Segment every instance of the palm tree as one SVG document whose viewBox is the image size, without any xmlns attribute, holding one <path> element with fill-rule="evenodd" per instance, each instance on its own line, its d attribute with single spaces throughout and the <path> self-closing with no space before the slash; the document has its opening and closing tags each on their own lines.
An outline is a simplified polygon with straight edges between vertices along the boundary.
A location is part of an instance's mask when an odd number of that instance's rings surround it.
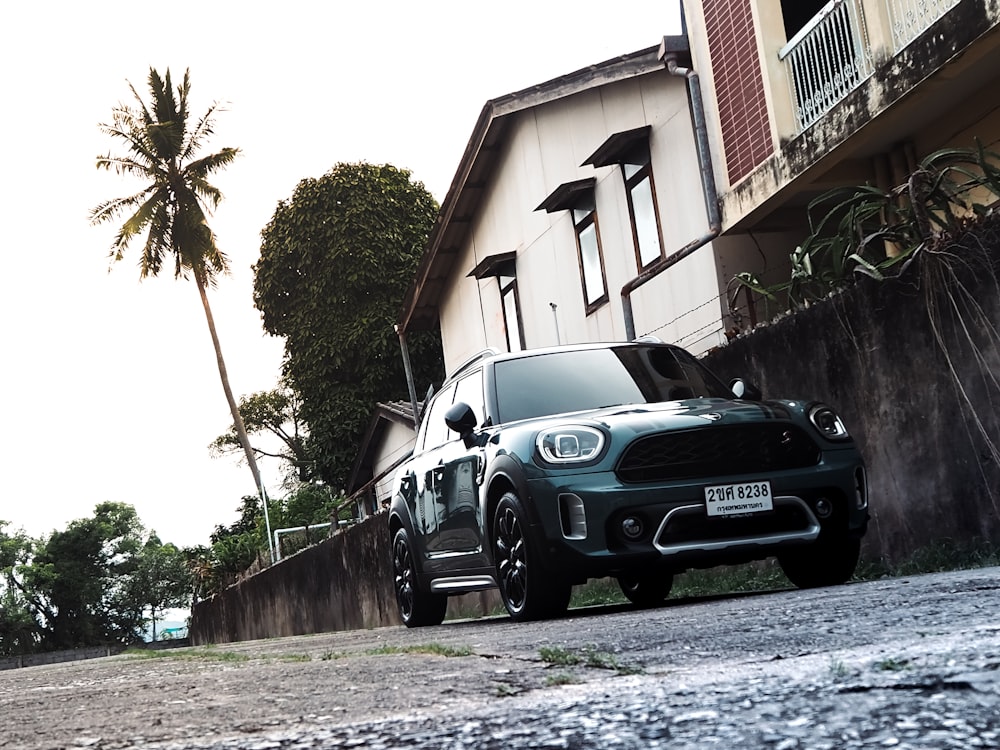
<svg viewBox="0 0 1000 750">
<path fill-rule="evenodd" d="M 90 211 L 91 224 L 98 225 L 128 215 L 114 239 L 110 254 L 113 263 L 122 259 L 128 247 L 137 236 L 146 234 L 140 268 L 140 279 L 158 275 L 165 261 L 172 258 L 175 278 L 194 278 L 202 302 L 216 354 L 221 381 L 232 415 L 234 427 L 266 510 L 267 502 L 256 461 L 230 384 L 206 290 L 215 286 L 217 275 L 229 272 L 229 260 L 217 245 L 206 216 L 222 200 L 222 194 L 206 178 L 234 161 L 240 149 L 227 147 L 207 156 L 197 156 L 205 140 L 213 133 L 214 117 L 220 106 L 214 103 L 190 129 L 188 105 L 190 74 L 187 70 L 174 95 L 169 68 L 163 77 L 151 67 L 148 80 L 150 99 L 149 107 L 130 82 L 136 105 L 120 104 L 113 109 L 111 124 L 100 123 L 101 130 L 125 147 L 126 156 L 99 155 L 95 166 L 142 179 L 147 185 L 135 194 L 103 202 Z"/>
</svg>

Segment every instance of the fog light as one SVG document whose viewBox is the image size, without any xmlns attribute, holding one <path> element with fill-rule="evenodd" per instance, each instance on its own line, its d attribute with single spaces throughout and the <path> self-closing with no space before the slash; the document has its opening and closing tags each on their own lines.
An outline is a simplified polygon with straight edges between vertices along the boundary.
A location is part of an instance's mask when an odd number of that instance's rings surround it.
<svg viewBox="0 0 1000 750">
<path fill-rule="evenodd" d="M 821 518 L 826 518 L 830 516 L 833 510 L 832 502 L 825 498 L 820 498 L 815 501 L 814 508 L 817 515 Z"/>
<path fill-rule="evenodd" d="M 644 525 L 642 521 L 639 517 L 629 516 L 622 521 L 622 531 L 625 537 L 630 540 L 636 540 L 642 536 L 644 532 Z"/>
</svg>

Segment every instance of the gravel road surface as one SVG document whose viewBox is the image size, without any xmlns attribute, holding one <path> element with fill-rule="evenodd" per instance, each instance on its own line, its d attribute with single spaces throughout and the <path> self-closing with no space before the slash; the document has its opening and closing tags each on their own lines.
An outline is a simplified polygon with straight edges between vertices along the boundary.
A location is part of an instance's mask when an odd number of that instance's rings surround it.
<svg viewBox="0 0 1000 750">
<path fill-rule="evenodd" d="M 1000 748 L 1000 569 L 992 568 L 851 584 L 835 588 L 673 602 L 652 611 L 621 607 L 574 611 L 562 620 L 517 625 L 504 618 L 457 622 L 426 629 L 389 628 L 173 650 L 144 657 L 128 655 L 0 672 L 0 749 L 53 750 L 57 748 L 247 750 L 326 748 L 766 748 L 770 750 L 864 748 Z"/>
</svg>

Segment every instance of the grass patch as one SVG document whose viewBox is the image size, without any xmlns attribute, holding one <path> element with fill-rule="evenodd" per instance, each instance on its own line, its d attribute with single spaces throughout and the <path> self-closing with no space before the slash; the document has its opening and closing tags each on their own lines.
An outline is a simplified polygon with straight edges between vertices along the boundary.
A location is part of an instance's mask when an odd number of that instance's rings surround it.
<svg viewBox="0 0 1000 750">
<path fill-rule="evenodd" d="M 474 655 L 471 647 L 465 646 L 453 647 L 435 643 L 408 646 L 395 646 L 387 645 L 367 650 L 365 654 L 372 655 L 415 654 L 427 654 L 448 657 L 461 657 Z"/>
<path fill-rule="evenodd" d="M 549 664 L 559 666 L 570 666 L 580 664 L 582 660 L 579 654 L 570 650 L 560 647 L 541 647 L 539 651 L 539 655 L 542 661 Z"/>
<path fill-rule="evenodd" d="M 711 596 L 723 594 L 782 589 L 791 585 L 774 559 L 734 566 L 724 566 L 708 569 L 695 569 L 676 576 L 671 595 L 674 598 Z"/>
<path fill-rule="evenodd" d="M 860 581 L 946 571 L 1000 566 L 1000 542 L 985 540 L 960 541 L 951 539 L 942 539 L 920 548 L 900 560 L 862 560 L 852 580 Z M 786 589 L 792 587 L 775 559 L 770 559 L 741 565 L 689 570 L 676 576 L 670 598 L 703 597 L 737 593 Z M 621 592 L 615 578 L 595 579 L 574 588 L 570 607 L 576 607 L 623 604 L 628 601 Z"/>
<path fill-rule="evenodd" d="M 139 659 L 168 659 L 188 661 L 244 662 L 250 660 L 248 655 L 231 651 L 218 650 L 210 646 L 197 649 L 186 649 L 182 650 L 174 649 L 161 650 L 129 649 L 124 652 L 127 657 Z"/>
<path fill-rule="evenodd" d="M 577 678 L 571 675 L 564 673 L 558 673 L 546 677 L 544 683 L 546 687 L 552 687 L 570 684 L 574 684 L 580 682 Z"/>
<path fill-rule="evenodd" d="M 900 659 L 889 657 L 873 663 L 873 668 L 877 671 L 891 671 L 896 672 L 908 669 L 910 665 L 910 660 L 905 658 Z"/>
<path fill-rule="evenodd" d="M 287 662 L 308 662 L 312 660 L 311 656 L 307 654 L 279 654 L 273 657 L 277 660 Z"/>
<path fill-rule="evenodd" d="M 622 593 L 616 579 L 610 578 L 592 579 L 585 584 L 574 587 L 569 608 L 592 606 L 599 606 L 625 603 L 628 601 Z"/>
<path fill-rule="evenodd" d="M 620 674 L 640 674 L 642 669 L 620 663 L 615 655 L 605 651 L 599 651 L 595 645 L 587 645 L 580 649 L 568 649 L 561 647 L 540 647 L 539 654 L 542 661 L 553 666 L 581 666 L 614 671 Z"/>
<path fill-rule="evenodd" d="M 832 677 L 836 680 L 841 680 L 847 677 L 851 672 L 844 662 L 838 659 L 832 659 L 829 663 L 829 670 Z"/>
<path fill-rule="evenodd" d="M 1000 566 L 1000 542 L 982 539 L 968 540 L 941 539 L 918 549 L 909 555 L 897 561 L 883 559 L 875 561 L 863 561 L 855 575 L 856 579 L 864 580 L 957 570 L 973 569 L 985 567 Z"/>
</svg>

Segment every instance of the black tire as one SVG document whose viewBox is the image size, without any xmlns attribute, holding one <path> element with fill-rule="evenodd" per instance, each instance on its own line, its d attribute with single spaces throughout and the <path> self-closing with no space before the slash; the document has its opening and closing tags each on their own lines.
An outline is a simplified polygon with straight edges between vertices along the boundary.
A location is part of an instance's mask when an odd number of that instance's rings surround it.
<svg viewBox="0 0 1000 750">
<path fill-rule="evenodd" d="M 526 515 L 518 497 L 509 491 L 500 500 L 495 512 L 492 529 L 493 549 L 500 595 L 511 618 L 516 621 L 527 621 L 556 617 L 564 613 L 569 603 L 573 587 L 566 579 L 554 576 L 539 563 L 540 551 L 533 548 L 527 533 Z"/>
<path fill-rule="evenodd" d="M 447 606 L 447 596 L 421 591 L 416 576 L 413 548 L 405 529 L 400 528 L 393 537 L 392 552 L 393 582 L 398 609 L 402 622 L 408 627 L 417 627 L 439 625 L 444 619 Z"/>
<path fill-rule="evenodd" d="M 860 555 L 860 539 L 839 538 L 835 540 L 820 540 L 809 545 L 791 549 L 778 555 L 779 564 L 787 577 L 797 588 L 812 588 L 837 585 L 847 582 L 854 574 Z"/>
<path fill-rule="evenodd" d="M 668 596 L 671 590 L 673 581 L 673 574 L 669 573 L 662 573 L 627 575 L 618 576 L 617 580 L 623 594 L 636 606 L 645 608 L 660 606 Z"/>
</svg>

